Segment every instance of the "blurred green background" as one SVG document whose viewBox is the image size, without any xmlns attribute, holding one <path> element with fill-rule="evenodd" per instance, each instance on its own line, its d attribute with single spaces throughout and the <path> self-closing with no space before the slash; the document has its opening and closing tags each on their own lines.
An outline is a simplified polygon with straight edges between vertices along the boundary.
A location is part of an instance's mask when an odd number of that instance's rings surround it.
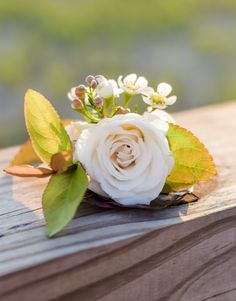
<svg viewBox="0 0 236 301">
<path fill-rule="evenodd" d="M 23 142 L 27 135 L 25 130 L 23 116 L 23 97 L 27 88 L 33 88 L 41 92 L 50 99 L 63 117 L 77 117 L 71 110 L 66 95 L 70 87 L 82 82 L 87 74 L 103 74 L 109 78 L 133 72 L 146 76 L 153 87 L 160 81 L 168 81 L 174 88 L 174 93 L 179 97 L 174 111 L 233 99 L 236 95 L 236 0 L 161 0 L 137 1 L 131 0 L 49 0 L 32 1 L 28 0 L 0 0 L 0 143 L 0 147 L 16 144 Z"/>
</svg>

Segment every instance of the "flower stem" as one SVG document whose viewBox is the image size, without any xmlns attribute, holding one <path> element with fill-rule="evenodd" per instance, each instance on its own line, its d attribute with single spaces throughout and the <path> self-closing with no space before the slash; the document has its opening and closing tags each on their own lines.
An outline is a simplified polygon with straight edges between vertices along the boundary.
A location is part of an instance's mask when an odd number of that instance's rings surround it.
<svg viewBox="0 0 236 301">
<path fill-rule="evenodd" d="M 90 90 L 90 94 L 88 94 L 88 99 L 91 106 L 97 113 L 99 117 L 99 118 L 103 118 L 104 117 L 101 111 L 101 109 L 95 106 L 93 100 L 93 95 L 91 91 Z"/>
<path fill-rule="evenodd" d="M 97 123 L 101 120 L 100 119 L 96 117 L 89 112 L 87 108 L 85 110 L 85 108 L 83 109 L 72 109 L 77 112 L 78 112 L 83 115 L 84 119 L 89 122 L 93 123 Z"/>
<path fill-rule="evenodd" d="M 83 110 L 83 112 L 80 112 L 92 122 L 90 123 L 97 123 L 101 120 L 100 119 L 91 114 L 88 110 Z"/>
<path fill-rule="evenodd" d="M 127 108 L 128 108 L 129 102 L 131 100 L 132 96 L 133 95 L 125 93 L 124 96 L 125 97 L 124 102 L 124 107 Z"/>
<path fill-rule="evenodd" d="M 103 111 L 103 115 L 106 117 L 111 117 L 115 111 L 115 99 L 113 96 L 109 98 L 105 98 L 104 100 Z"/>
</svg>

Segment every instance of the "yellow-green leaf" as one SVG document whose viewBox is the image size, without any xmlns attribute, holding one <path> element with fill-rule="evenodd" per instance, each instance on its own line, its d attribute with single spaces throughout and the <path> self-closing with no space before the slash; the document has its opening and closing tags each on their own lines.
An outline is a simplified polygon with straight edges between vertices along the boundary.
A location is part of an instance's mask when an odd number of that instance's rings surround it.
<svg viewBox="0 0 236 301">
<path fill-rule="evenodd" d="M 65 227 L 69 223 L 76 213 L 78 207 L 82 200 L 87 188 L 88 184 L 88 179 L 86 173 L 80 164 L 70 166 L 67 171 L 61 174 L 52 176 L 44 192 L 43 197 L 43 210 L 47 225 L 47 232 L 49 236 L 53 236 Z"/>
<path fill-rule="evenodd" d="M 173 190 L 179 190 L 187 188 L 192 186 L 192 185 L 201 181 L 205 181 L 216 175 L 217 173 L 216 167 L 212 158 L 205 146 L 200 142 L 198 138 L 189 131 L 179 126 L 169 123 L 169 129 L 167 133 L 167 137 L 175 162 L 174 166 L 170 174 L 167 179 L 166 184 Z"/>
<path fill-rule="evenodd" d="M 35 152 L 30 139 L 23 144 L 20 148 L 13 159 L 12 158 L 11 165 L 13 165 L 32 164 L 41 162 L 41 160 Z M 66 126 L 70 124 L 73 120 L 65 119 L 63 120 L 62 121 L 63 125 Z"/>
<path fill-rule="evenodd" d="M 72 146 L 69 137 L 66 132 L 62 123 L 57 113 L 48 100 L 43 96 L 39 93 L 33 90 L 28 90 L 25 96 L 25 118 L 26 124 L 33 146 L 36 153 L 42 161 L 49 164 L 51 160 L 52 155 L 58 153 L 62 151 L 72 151 Z"/>
</svg>

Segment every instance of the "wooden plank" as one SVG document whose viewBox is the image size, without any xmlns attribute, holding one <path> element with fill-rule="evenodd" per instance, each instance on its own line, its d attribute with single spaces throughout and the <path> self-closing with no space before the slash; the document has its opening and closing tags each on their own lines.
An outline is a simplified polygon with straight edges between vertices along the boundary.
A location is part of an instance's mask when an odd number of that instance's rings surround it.
<svg viewBox="0 0 236 301">
<path fill-rule="evenodd" d="M 175 114 L 176 121 L 196 133 L 209 149 L 213 155 L 217 164 L 219 175 L 217 179 L 199 188 L 203 196 L 198 202 L 153 212 L 142 210 L 103 210 L 84 204 L 71 224 L 56 238 L 49 240 L 45 234 L 40 198 L 47 179 L 19 179 L 0 174 L 0 300 L 33 300 L 49 300 L 53 298 L 65 300 L 145 300 L 236 300 L 236 236 L 235 232 L 236 198 L 236 121 L 234 117 L 236 110 L 236 102 L 228 104 L 208 107 Z M 0 171 L 4 167 L 18 148 L 11 148 L 0 151 Z"/>
</svg>

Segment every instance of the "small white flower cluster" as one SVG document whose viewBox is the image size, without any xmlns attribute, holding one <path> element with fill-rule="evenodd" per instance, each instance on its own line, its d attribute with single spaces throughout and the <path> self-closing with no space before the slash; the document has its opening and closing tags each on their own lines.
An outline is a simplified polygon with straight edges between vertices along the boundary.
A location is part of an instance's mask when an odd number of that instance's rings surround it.
<svg viewBox="0 0 236 301">
<path fill-rule="evenodd" d="M 135 73 L 124 76 L 119 76 L 118 80 L 108 79 L 101 75 L 95 75 L 97 76 L 90 75 L 86 77 L 87 86 L 81 85 L 72 88 L 67 97 L 72 101 L 72 108 L 84 115 L 85 119 L 91 122 L 96 123 L 105 117 L 111 117 L 117 114 L 125 114 L 130 112 L 129 105 L 131 98 L 135 95 L 141 95 L 143 100 L 148 106 L 148 111 L 152 111 L 156 109 L 165 109 L 166 107 L 175 103 L 177 98 L 176 96 L 172 96 L 168 97 L 172 90 L 172 87 L 166 83 L 161 83 L 158 85 L 156 90 L 148 86 L 148 80 L 142 76 L 138 77 Z M 116 104 L 116 99 L 124 92 L 124 107 L 118 106 Z"/>
</svg>

